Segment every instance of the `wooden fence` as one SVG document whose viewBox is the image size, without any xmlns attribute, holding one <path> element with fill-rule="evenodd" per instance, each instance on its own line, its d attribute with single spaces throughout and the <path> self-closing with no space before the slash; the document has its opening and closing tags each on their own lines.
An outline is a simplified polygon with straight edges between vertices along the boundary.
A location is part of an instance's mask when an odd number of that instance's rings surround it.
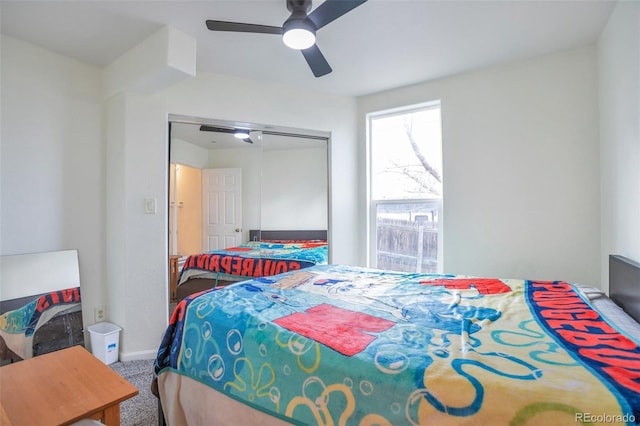
<svg viewBox="0 0 640 426">
<path fill-rule="evenodd" d="M 437 273 L 437 266 L 438 233 L 437 223 L 421 220 L 414 221 L 382 218 L 378 218 L 377 227 L 377 268 L 405 272 Z"/>
</svg>

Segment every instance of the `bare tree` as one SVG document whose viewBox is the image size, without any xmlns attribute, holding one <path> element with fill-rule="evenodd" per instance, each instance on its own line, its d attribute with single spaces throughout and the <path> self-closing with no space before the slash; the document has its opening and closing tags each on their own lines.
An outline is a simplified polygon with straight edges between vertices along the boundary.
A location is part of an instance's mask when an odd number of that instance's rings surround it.
<svg viewBox="0 0 640 426">
<path fill-rule="evenodd" d="M 424 168 L 437 182 L 442 183 L 442 180 L 439 171 L 430 165 L 430 164 L 421 151 L 413 136 L 412 128 L 413 126 L 413 119 L 404 119 L 404 128 L 412 148 L 418 159 Z"/>
<path fill-rule="evenodd" d="M 387 172 L 401 174 L 417 183 L 419 186 L 419 190 L 412 191 L 422 195 L 425 191 L 437 195 L 441 194 L 440 188 L 441 186 L 441 182 L 437 181 L 435 177 L 431 174 L 425 173 L 425 171 L 422 164 L 400 164 L 396 161 L 392 161 L 394 167 L 390 167 L 385 170 Z"/>
<path fill-rule="evenodd" d="M 418 194 L 423 194 L 426 192 L 437 195 L 441 195 L 441 188 L 442 180 L 440 171 L 431 165 L 428 160 L 422 152 L 413 134 L 413 119 L 407 117 L 403 123 L 406 136 L 418 162 L 414 163 L 399 162 L 396 160 L 392 160 L 392 166 L 385 169 L 386 172 L 400 174 L 410 179 L 418 184 L 418 188 L 414 192 Z M 406 187 L 405 190 L 410 191 Z"/>
</svg>

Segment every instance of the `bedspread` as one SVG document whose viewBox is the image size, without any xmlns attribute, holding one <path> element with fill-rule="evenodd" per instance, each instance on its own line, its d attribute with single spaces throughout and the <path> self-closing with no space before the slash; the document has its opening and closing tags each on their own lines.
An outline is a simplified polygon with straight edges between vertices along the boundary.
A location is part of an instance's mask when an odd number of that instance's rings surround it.
<svg viewBox="0 0 640 426">
<path fill-rule="evenodd" d="M 274 275 L 293 270 L 303 269 L 318 264 L 327 264 L 328 250 L 326 241 L 301 241 L 299 242 L 250 242 L 237 246 L 209 252 L 191 255 L 186 259 L 180 274 L 179 283 L 191 277 L 214 272 L 219 279 L 235 278 L 239 277 L 249 279 L 257 277 Z"/>
<path fill-rule="evenodd" d="M 0 335 L 7 347 L 22 359 L 29 358 L 33 356 L 33 348 L 32 344 L 34 335 L 37 329 L 57 315 L 74 310 L 79 309 L 81 301 L 80 288 L 76 287 L 33 296 L 33 300 L 21 307 L 4 313 L 0 315 Z"/>
<path fill-rule="evenodd" d="M 260 410 L 296 424 L 384 425 L 453 424 L 571 424 L 585 422 L 631 424 L 640 419 L 640 349 L 638 343 L 609 324 L 571 284 L 559 281 L 531 281 L 446 275 L 408 274 L 337 265 L 324 265 L 268 277 L 263 277 L 195 295 L 182 301 L 174 312 L 155 361 L 157 375 L 169 370 L 184 375 Z"/>
</svg>

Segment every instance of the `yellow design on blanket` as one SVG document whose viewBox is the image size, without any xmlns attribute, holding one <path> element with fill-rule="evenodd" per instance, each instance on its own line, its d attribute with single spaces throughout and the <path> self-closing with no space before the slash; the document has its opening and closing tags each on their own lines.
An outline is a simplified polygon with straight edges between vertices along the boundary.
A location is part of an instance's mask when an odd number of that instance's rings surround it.
<svg viewBox="0 0 640 426">
<path fill-rule="evenodd" d="M 501 295 L 501 319 L 493 323 L 485 321 L 481 330 L 471 335 L 464 333 L 462 338 L 453 339 L 448 347 L 434 350 L 433 363 L 426 369 L 423 383 L 425 389 L 416 391 L 412 403 L 417 404 L 417 416 L 411 423 L 418 425 L 532 425 L 605 424 L 624 424 L 625 413 L 621 412 L 620 405 L 615 396 L 596 376 L 579 363 L 553 340 L 531 317 L 530 309 L 522 295 L 523 287 L 513 285 L 510 295 Z M 500 323 L 505 321 L 520 324 L 518 331 L 500 329 Z M 463 416 L 449 415 L 464 408 L 468 410 L 478 409 L 475 413 Z M 509 386 L 491 376 L 509 377 Z"/>
</svg>

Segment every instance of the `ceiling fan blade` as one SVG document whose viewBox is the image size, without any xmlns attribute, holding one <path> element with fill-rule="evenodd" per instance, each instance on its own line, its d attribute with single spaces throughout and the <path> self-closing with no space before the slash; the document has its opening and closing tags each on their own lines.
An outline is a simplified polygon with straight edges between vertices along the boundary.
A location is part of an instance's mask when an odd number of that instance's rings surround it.
<svg viewBox="0 0 640 426">
<path fill-rule="evenodd" d="M 201 125 L 200 127 L 200 131 L 214 132 L 221 133 L 234 133 L 234 131 L 236 130 L 227 128 L 211 126 L 207 125 Z"/>
<path fill-rule="evenodd" d="M 237 129 L 226 128 L 207 125 L 201 125 L 199 131 L 222 133 L 233 134 L 237 133 Z M 239 139 L 248 144 L 252 144 L 255 142 L 250 138 L 252 137 L 249 137 L 245 138 Z"/>
<path fill-rule="evenodd" d="M 319 29 L 342 16 L 367 1 L 368 0 L 327 0 L 318 6 L 308 17 L 315 25 L 317 29 Z"/>
<path fill-rule="evenodd" d="M 216 31 L 241 32 L 268 34 L 282 34 L 282 28 L 273 26 L 254 24 L 232 22 L 211 20 L 206 20 L 206 25 L 209 30 Z"/>
<path fill-rule="evenodd" d="M 316 44 L 307 49 L 301 50 L 304 57 L 311 69 L 315 77 L 319 77 L 323 76 L 332 72 L 332 69 Z"/>
</svg>

